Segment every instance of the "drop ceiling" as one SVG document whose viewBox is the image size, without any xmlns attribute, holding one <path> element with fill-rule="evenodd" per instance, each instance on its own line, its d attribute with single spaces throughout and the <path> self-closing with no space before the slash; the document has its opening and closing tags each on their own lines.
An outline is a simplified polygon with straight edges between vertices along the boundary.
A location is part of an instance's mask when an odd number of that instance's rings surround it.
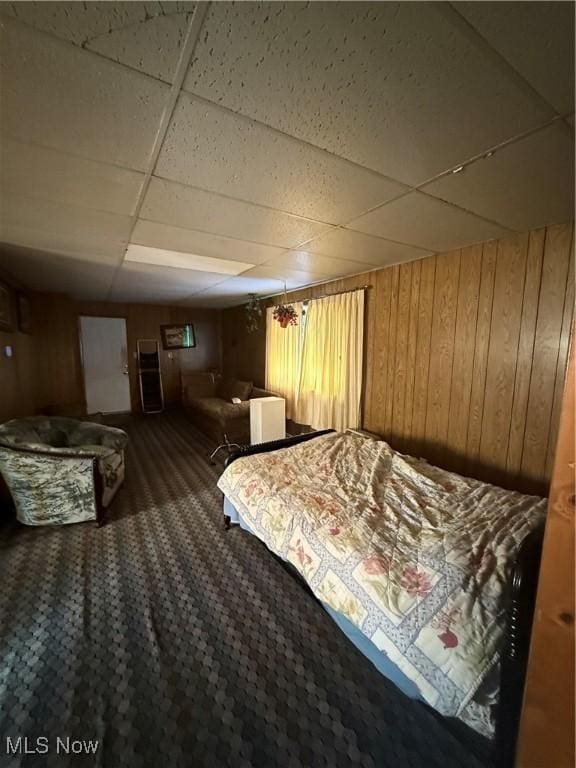
<svg viewBox="0 0 576 768">
<path fill-rule="evenodd" d="M 31 289 L 64 291 L 79 299 L 173 303 L 206 307 L 226 307 L 246 301 L 248 294 L 266 295 L 364 271 L 570 219 L 574 209 L 574 3 L 567 2 L 362 3 L 0 2 L 0 265 Z M 137 253 L 164 253 L 164 264 L 184 264 L 185 269 L 126 259 L 129 243 Z"/>
</svg>

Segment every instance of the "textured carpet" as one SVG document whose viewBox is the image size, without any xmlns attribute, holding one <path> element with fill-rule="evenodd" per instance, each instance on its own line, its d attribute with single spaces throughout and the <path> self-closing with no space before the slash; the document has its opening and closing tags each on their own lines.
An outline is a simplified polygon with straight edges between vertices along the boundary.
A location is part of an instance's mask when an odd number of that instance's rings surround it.
<svg viewBox="0 0 576 768">
<path fill-rule="evenodd" d="M 53 528 L 26 528 L 11 521 L 0 528 L 0 766 L 11 766 L 200 767 L 241 766 L 291 767 L 346 766 L 474 768 L 486 764 L 482 757 L 484 744 L 467 729 L 447 725 L 422 705 L 407 699 L 358 653 L 306 590 L 257 540 L 237 528 L 226 533 L 222 524 L 221 497 L 214 484 L 220 469 L 206 462 L 208 444 L 179 413 L 129 420 L 130 447 L 127 453 L 127 482 L 111 507 L 108 524 L 102 530 L 89 523 Z M 94 755 L 57 753 L 57 739 L 99 740 Z M 28 737 L 28 749 L 47 744 L 48 754 L 6 754 L 6 736 L 15 744 L 18 736 Z"/>
</svg>

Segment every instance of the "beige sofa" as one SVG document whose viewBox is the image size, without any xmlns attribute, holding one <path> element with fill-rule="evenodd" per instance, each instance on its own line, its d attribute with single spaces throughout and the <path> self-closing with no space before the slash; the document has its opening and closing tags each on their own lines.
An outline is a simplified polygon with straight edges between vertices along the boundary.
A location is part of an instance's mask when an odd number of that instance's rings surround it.
<svg viewBox="0 0 576 768">
<path fill-rule="evenodd" d="M 202 372 L 184 372 L 181 378 L 182 400 L 191 421 L 205 434 L 218 444 L 228 442 L 242 444 L 248 444 L 250 440 L 250 399 L 255 398 L 273 396 L 271 392 L 253 386 L 252 382 L 244 382 L 234 379 L 229 379 Z M 232 402 L 232 397 L 237 397 L 242 401 L 237 404 Z"/>
</svg>

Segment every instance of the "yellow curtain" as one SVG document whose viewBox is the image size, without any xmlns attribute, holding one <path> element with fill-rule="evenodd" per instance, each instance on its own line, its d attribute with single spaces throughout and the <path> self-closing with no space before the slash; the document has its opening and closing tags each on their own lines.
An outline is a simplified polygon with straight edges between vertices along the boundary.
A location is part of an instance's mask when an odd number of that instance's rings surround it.
<svg viewBox="0 0 576 768">
<path fill-rule="evenodd" d="M 291 302 L 298 315 L 298 325 L 282 328 L 273 317 L 273 307 L 267 308 L 266 337 L 266 388 L 286 399 L 286 418 L 293 418 L 293 410 L 298 382 L 301 351 L 301 334 L 302 312 L 303 306 L 301 302 Z"/>
<path fill-rule="evenodd" d="M 295 421 L 317 428 L 333 428 L 340 430 L 360 427 L 363 348 L 364 305 L 364 290 L 359 290 L 311 301 L 308 306 L 299 384 L 295 410 Z"/>
</svg>

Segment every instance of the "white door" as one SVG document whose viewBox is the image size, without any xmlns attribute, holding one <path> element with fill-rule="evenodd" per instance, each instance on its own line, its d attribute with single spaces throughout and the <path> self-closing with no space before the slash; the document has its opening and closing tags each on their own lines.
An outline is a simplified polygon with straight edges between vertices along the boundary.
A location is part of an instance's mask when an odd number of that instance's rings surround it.
<svg viewBox="0 0 576 768">
<path fill-rule="evenodd" d="M 126 323 L 124 318 L 93 317 L 80 317 L 82 354 L 87 408 L 88 414 L 100 412 L 105 413 L 126 412 L 131 410 L 127 347 Z"/>
</svg>

